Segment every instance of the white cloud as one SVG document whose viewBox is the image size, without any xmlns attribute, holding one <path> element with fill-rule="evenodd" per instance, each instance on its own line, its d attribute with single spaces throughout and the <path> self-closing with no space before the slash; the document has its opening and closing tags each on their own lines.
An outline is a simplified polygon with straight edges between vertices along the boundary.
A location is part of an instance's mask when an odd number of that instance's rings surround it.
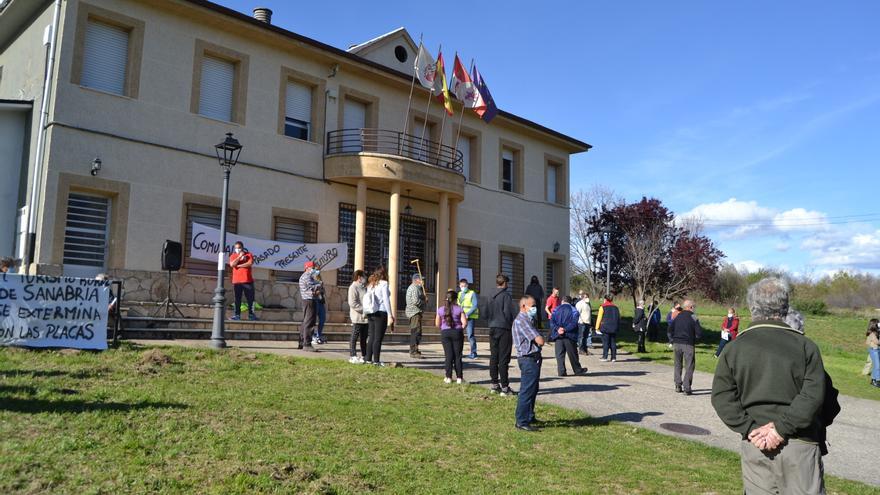
<svg viewBox="0 0 880 495">
<path fill-rule="evenodd" d="M 880 269 L 880 230 L 866 233 L 847 233 L 841 230 L 836 232 L 831 232 L 821 236 L 804 240 L 802 247 L 810 252 L 815 265 L 838 271 L 845 268 L 875 270 Z"/>
<path fill-rule="evenodd" d="M 745 260 L 738 262 L 734 263 L 734 265 L 739 271 L 749 273 L 754 273 L 760 270 L 766 266 L 758 261 L 752 260 Z"/>
<path fill-rule="evenodd" d="M 740 238 L 764 230 L 769 227 L 777 212 L 770 208 L 760 206 L 756 201 L 740 201 L 735 198 L 731 198 L 726 201 L 718 203 L 711 203 L 701 204 L 680 216 L 683 219 L 698 219 L 703 221 L 706 229 L 711 231 L 716 230 L 720 231 L 723 238 Z"/>
<path fill-rule="evenodd" d="M 828 227 L 828 223 L 827 216 L 823 213 L 816 211 L 809 211 L 803 208 L 796 208 L 777 214 L 773 219 L 773 224 L 775 228 L 781 231 L 808 231 L 823 230 Z"/>
<path fill-rule="evenodd" d="M 791 244 L 783 241 L 778 243 L 774 246 L 775 250 L 782 252 L 786 252 L 790 250 L 791 248 Z"/>
</svg>

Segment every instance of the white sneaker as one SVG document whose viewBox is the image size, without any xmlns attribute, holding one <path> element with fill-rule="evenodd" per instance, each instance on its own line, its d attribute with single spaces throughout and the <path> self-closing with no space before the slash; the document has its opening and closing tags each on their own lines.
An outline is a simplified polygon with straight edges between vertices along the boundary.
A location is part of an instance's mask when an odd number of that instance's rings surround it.
<svg viewBox="0 0 880 495">
<path fill-rule="evenodd" d="M 347 361 L 351 364 L 360 364 L 360 362 L 356 356 L 353 356 Z"/>
<path fill-rule="evenodd" d="M 319 343 L 318 339 L 313 338 L 311 341 L 312 346 L 317 346 Z"/>
<path fill-rule="evenodd" d="M 376 361 L 375 365 L 381 367 L 385 367 L 385 363 L 381 361 L 377 362 Z"/>
<path fill-rule="evenodd" d="M 449 378 L 444 378 L 444 384 L 451 384 L 452 380 Z"/>
<path fill-rule="evenodd" d="M 609 360 L 605 358 L 600 358 L 599 361 L 602 362 L 606 362 Z"/>
<path fill-rule="evenodd" d="M 361 356 L 357 356 L 356 359 L 358 364 L 364 364 L 365 362 L 364 358 Z"/>
<path fill-rule="evenodd" d="M 614 359 L 611 359 L 610 362 L 615 362 L 618 360 Z"/>
<path fill-rule="evenodd" d="M 463 383 L 462 379 L 460 378 L 459 377 L 456 381 L 457 384 L 460 385 Z"/>
</svg>

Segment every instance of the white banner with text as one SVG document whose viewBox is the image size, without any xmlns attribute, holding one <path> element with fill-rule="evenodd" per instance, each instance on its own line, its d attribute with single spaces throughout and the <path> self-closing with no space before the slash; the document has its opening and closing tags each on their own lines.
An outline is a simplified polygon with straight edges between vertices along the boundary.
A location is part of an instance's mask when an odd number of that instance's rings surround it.
<svg viewBox="0 0 880 495">
<path fill-rule="evenodd" d="M 254 267 L 283 271 L 303 271 L 305 261 L 313 261 L 317 268 L 325 271 L 339 269 L 347 264 L 348 246 L 344 243 L 294 243 L 253 238 L 227 232 L 226 252 L 231 252 L 231 248 L 236 241 L 241 241 L 245 247 L 254 257 Z M 194 222 L 192 227 L 191 258 L 221 263 L 225 258 L 220 250 L 220 230 Z"/>
<path fill-rule="evenodd" d="M 0 345 L 8 345 L 32 347 L 56 347 L 86 349 L 107 349 L 107 326 L 110 282 L 84 278 L 58 277 L 5 273 L 0 275 Z"/>
</svg>

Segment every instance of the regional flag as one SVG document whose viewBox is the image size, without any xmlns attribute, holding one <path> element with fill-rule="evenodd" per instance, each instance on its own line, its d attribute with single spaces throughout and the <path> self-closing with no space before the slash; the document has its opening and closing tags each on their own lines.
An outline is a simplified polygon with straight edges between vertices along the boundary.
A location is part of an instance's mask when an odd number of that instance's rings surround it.
<svg viewBox="0 0 880 495">
<path fill-rule="evenodd" d="M 486 122 L 488 123 L 498 114 L 498 109 L 486 84 L 475 64 L 472 71 L 473 80 L 472 79 L 483 100 L 485 107 L 483 110 L 475 109 L 476 113 Z"/>
<path fill-rule="evenodd" d="M 437 77 L 440 82 L 439 86 L 440 90 L 440 94 L 438 94 L 436 98 L 443 104 L 448 115 L 452 116 L 454 113 L 450 95 L 445 74 L 445 66 L 441 51 L 438 55 L 436 73 L 437 71 Z"/>
<path fill-rule="evenodd" d="M 418 81 L 424 87 L 428 89 L 433 93 L 439 92 L 438 83 L 440 82 L 436 79 L 437 71 L 437 67 L 436 62 L 424 46 L 420 43 L 418 54 L 416 58 L 414 67 Z"/>
<path fill-rule="evenodd" d="M 451 82 L 452 92 L 462 101 L 464 106 L 472 109 L 479 114 L 483 111 L 486 107 L 478 90 L 465 69 L 458 56 L 456 54 L 454 62 L 454 68 Z"/>
</svg>

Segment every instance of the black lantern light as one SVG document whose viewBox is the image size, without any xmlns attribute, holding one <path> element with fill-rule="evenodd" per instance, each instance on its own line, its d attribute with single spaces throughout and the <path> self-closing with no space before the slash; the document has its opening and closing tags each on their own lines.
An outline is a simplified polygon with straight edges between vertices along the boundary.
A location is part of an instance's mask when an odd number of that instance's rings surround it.
<svg viewBox="0 0 880 495">
<path fill-rule="evenodd" d="M 232 133 L 226 133 L 226 137 L 224 141 L 216 145 L 215 146 L 215 150 L 220 166 L 226 169 L 230 169 L 235 166 L 239 158 L 242 147 L 238 140 L 234 138 Z"/>
</svg>

